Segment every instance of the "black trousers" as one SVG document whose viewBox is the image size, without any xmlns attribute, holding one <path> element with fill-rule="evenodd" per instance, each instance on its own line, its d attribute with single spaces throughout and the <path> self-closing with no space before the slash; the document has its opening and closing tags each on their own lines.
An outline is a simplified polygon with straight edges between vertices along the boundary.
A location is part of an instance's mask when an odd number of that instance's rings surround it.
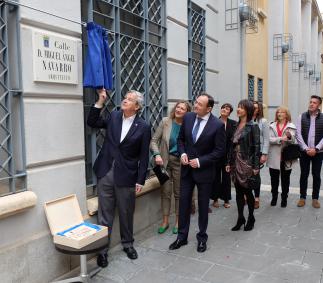
<svg viewBox="0 0 323 283">
<path fill-rule="evenodd" d="M 211 194 L 211 199 L 215 200 L 215 201 L 219 199 L 219 198 L 224 200 L 224 202 L 228 203 L 230 199 L 231 201 L 231 184 L 230 173 L 226 172 L 224 163 L 220 165 L 222 166 L 217 166 L 216 169 L 216 174 L 215 181 L 213 185 L 212 196 Z"/>
<path fill-rule="evenodd" d="M 212 188 L 212 183 L 201 183 L 196 180 L 192 177 L 192 174 L 188 174 L 188 175 L 181 179 L 180 189 L 179 210 L 179 215 L 178 240 L 187 240 L 190 224 L 192 197 L 192 196 L 195 185 L 197 186 L 198 196 L 198 210 L 199 214 L 198 217 L 198 221 L 199 231 L 196 236 L 199 242 L 207 242 L 208 236 L 206 232 L 208 224 L 208 213 L 209 201 Z"/>
<path fill-rule="evenodd" d="M 238 218 L 244 218 L 244 215 L 245 197 L 247 202 L 249 213 L 249 217 L 252 216 L 253 216 L 254 211 L 254 207 L 255 199 L 253 194 L 252 189 L 242 187 L 240 184 L 236 183 L 235 185 L 236 193 L 236 201 L 238 209 Z"/>
<path fill-rule="evenodd" d="M 312 162 L 312 166 L 313 186 L 312 199 L 319 199 L 319 195 L 321 183 L 321 175 L 320 177 L 321 172 L 323 153 L 319 153 L 317 154 L 313 157 L 308 156 L 305 152 L 302 152 L 300 159 L 300 166 L 301 170 L 300 181 L 300 197 L 304 199 L 306 199 L 307 194 L 308 180 L 310 169 L 310 165 Z"/>
<path fill-rule="evenodd" d="M 280 166 L 280 170 L 276 169 L 270 168 L 269 169 L 271 180 L 271 189 L 272 197 L 277 199 L 278 195 L 279 179 L 281 175 L 281 186 L 282 190 L 281 197 L 283 199 L 287 199 L 289 191 L 291 170 L 286 170 L 285 167 L 284 162 L 281 162 Z"/>
</svg>

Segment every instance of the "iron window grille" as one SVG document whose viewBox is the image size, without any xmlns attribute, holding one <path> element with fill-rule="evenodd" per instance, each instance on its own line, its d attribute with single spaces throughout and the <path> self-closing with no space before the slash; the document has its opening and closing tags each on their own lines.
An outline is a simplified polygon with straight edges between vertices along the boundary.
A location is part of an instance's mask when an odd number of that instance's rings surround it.
<svg viewBox="0 0 323 283">
<path fill-rule="evenodd" d="M 165 0 L 82 0 L 82 21 L 95 21 L 109 31 L 109 43 L 112 57 L 114 88 L 108 95 L 108 99 L 103 110 L 103 115 L 114 110 L 120 109 L 121 102 L 126 92 L 132 89 L 139 91 L 144 94 L 145 100 L 141 115 L 151 126 L 154 132 L 167 110 L 166 85 L 166 33 Z M 89 195 L 95 193 L 96 178 L 92 170 L 93 164 L 104 140 L 105 130 L 94 131 L 85 124 L 90 108 L 98 98 L 93 89 L 84 89 L 85 131 L 86 157 L 86 181 Z M 85 28 L 82 33 L 83 41 L 83 58 L 85 58 L 87 46 L 87 34 Z"/>
<path fill-rule="evenodd" d="M 2 1 L 0 4 L 0 196 L 3 196 L 26 190 L 26 169 L 24 135 L 23 107 L 21 85 L 21 74 L 19 70 L 20 62 L 20 38 L 18 18 L 18 7 L 14 6 L 10 6 L 6 3 Z"/>
<path fill-rule="evenodd" d="M 258 77 L 257 84 L 257 101 L 262 102 L 263 102 L 263 79 L 259 78 Z"/>
<path fill-rule="evenodd" d="M 254 86 L 254 76 L 250 75 L 248 75 L 248 99 L 252 101 L 255 99 Z"/>
<path fill-rule="evenodd" d="M 225 30 L 231 30 L 238 29 L 239 24 L 239 20 L 238 13 L 239 12 L 238 1 L 236 0 L 225 0 Z"/>
<path fill-rule="evenodd" d="M 192 1 L 188 0 L 188 50 L 189 76 L 188 80 L 189 84 L 189 98 L 194 101 L 197 96 L 206 89 L 205 58 L 205 10 L 196 5 Z"/>
</svg>

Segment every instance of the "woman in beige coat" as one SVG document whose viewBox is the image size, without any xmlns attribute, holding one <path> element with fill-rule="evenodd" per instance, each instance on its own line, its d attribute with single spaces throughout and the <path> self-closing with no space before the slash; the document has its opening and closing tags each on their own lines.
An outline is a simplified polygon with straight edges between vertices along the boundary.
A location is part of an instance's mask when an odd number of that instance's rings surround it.
<svg viewBox="0 0 323 283">
<path fill-rule="evenodd" d="M 275 122 L 271 123 L 269 129 L 269 142 L 270 142 L 268 154 L 267 165 L 269 169 L 271 180 L 271 187 L 272 197 L 271 206 L 276 206 L 278 196 L 279 178 L 281 175 L 281 185 L 282 189 L 281 198 L 281 207 L 286 207 L 289 190 L 290 182 L 290 177 L 292 166 L 295 161 L 289 161 L 285 162 L 281 160 L 282 149 L 289 144 L 297 143 L 295 136 L 296 134 L 296 127 L 291 121 L 291 116 L 288 108 L 282 106 L 277 108 L 275 116 Z"/>
<path fill-rule="evenodd" d="M 161 188 L 161 204 L 163 216 L 163 220 L 161 225 L 158 230 L 158 233 L 162 234 L 169 228 L 169 220 L 172 192 L 174 193 L 175 201 L 176 224 L 173 228 L 173 233 L 177 235 L 178 229 L 178 220 L 180 185 L 180 157 L 177 148 L 177 139 L 184 115 L 192 110 L 190 104 L 186 101 L 178 101 L 172 110 L 169 117 L 163 118 L 151 140 L 150 147 L 157 165 L 163 165 L 166 169 L 170 177 L 170 178 Z"/>
</svg>

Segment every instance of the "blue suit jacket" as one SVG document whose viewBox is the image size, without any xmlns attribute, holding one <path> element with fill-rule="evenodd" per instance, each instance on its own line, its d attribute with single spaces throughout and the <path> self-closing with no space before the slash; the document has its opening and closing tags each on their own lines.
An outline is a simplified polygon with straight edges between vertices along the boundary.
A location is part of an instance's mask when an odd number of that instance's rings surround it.
<svg viewBox="0 0 323 283">
<path fill-rule="evenodd" d="M 92 107 L 88 117 L 87 122 L 90 127 L 101 128 L 105 128 L 106 130 L 104 142 L 101 150 L 94 164 L 93 168 L 97 177 L 100 178 L 104 177 L 111 167 L 114 160 L 114 180 L 116 185 L 122 187 L 133 187 L 136 183 L 144 185 L 149 161 L 149 146 L 151 135 L 150 126 L 141 118 L 137 115 L 126 136 L 120 144 L 120 140 L 122 127 L 122 111 L 114 111 L 104 120 L 100 115 L 101 109 Z"/>
<path fill-rule="evenodd" d="M 215 175 L 215 164 L 220 161 L 225 156 L 226 138 L 224 123 L 219 120 L 218 118 L 211 114 L 201 134 L 196 143 L 193 142 L 192 131 L 196 117 L 196 113 L 190 112 L 185 115 L 180 131 L 178 139 L 178 150 L 180 154 L 186 153 L 189 159 L 199 158 L 200 168 L 193 169 L 189 166 L 181 166 L 181 177 L 183 178 L 192 171 L 194 181 L 201 183 L 210 183 L 214 181 Z"/>
</svg>

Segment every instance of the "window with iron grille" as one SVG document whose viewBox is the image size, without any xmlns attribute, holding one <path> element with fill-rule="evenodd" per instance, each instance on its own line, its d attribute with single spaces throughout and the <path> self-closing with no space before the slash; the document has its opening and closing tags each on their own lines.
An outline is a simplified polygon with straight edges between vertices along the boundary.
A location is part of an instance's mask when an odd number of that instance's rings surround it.
<svg viewBox="0 0 323 283">
<path fill-rule="evenodd" d="M 167 109 L 166 88 L 166 42 L 165 35 L 166 31 L 165 4 L 165 0 L 82 0 L 82 17 L 83 21 L 90 21 L 90 19 L 104 27 L 109 31 L 109 43 L 111 52 L 113 69 L 114 89 L 109 93 L 107 102 L 103 111 L 106 113 L 119 108 L 123 97 L 128 90 L 137 90 L 144 94 L 145 105 L 141 113 L 142 117 L 149 123 L 154 131 L 165 114 Z M 95 132 L 86 125 L 86 118 L 91 106 L 98 99 L 93 89 L 84 89 L 85 126 L 86 156 L 86 178 L 88 189 L 88 194 L 92 194 L 96 179 L 93 173 L 92 168 L 93 163 L 101 147 L 104 137 L 104 130 Z M 83 58 L 85 58 L 87 47 L 87 36 L 85 28 L 83 31 Z M 89 4 L 93 3 L 92 8 Z"/>
<path fill-rule="evenodd" d="M 254 85 L 254 76 L 250 75 L 248 75 L 248 99 L 253 101 L 254 99 L 255 101 Z"/>
<path fill-rule="evenodd" d="M 18 24 L 18 16 L 17 7 L 11 9 L 3 0 L 0 4 L 0 94 L 0 196 L 3 196 L 26 190 L 25 175 L 26 175 L 25 164 L 24 135 L 23 110 L 20 73 L 18 67 L 20 66 L 19 33 L 17 30 Z"/>
<path fill-rule="evenodd" d="M 258 77 L 257 87 L 258 91 L 257 95 L 257 99 L 259 102 L 263 102 L 263 79 L 259 78 Z"/>
<path fill-rule="evenodd" d="M 188 45 L 189 79 L 189 98 L 194 101 L 197 95 L 203 91 L 205 91 L 206 80 L 205 77 L 205 15 L 205 10 L 201 8 L 195 4 L 190 0 L 188 0 Z"/>
</svg>

